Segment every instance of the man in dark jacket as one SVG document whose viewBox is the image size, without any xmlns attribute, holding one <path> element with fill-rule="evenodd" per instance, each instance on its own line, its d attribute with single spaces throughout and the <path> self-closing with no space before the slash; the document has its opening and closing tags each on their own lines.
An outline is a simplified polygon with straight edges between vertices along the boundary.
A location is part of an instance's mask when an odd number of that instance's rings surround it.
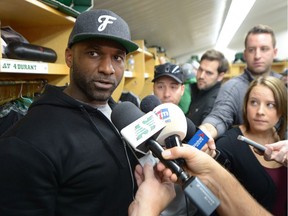
<svg viewBox="0 0 288 216">
<path fill-rule="evenodd" d="M 202 56 L 200 61 L 200 65 L 197 71 L 197 75 L 196 76 L 197 82 L 190 85 L 191 89 L 191 96 L 192 100 L 190 105 L 189 110 L 186 116 L 192 120 L 195 125 L 199 126 L 207 115 L 209 114 L 212 109 L 220 87 L 225 74 L 228 70 L 229 66 L 228 62 L 224 55 L 220 52 L 212 49 L 205 52 Z"/>
<path fill-rule="evenodd" d="M 111 97 L 111 95 L 122 79 L 125 67 L 125 58 L 127 53 L 137 50 L 138 46 L 131 41 L 129 27 L 123 19 L 111 11 L 105 10 L 93 10 L 80 14 L 70 35 L 65 55 L 67 65 L 70 69 L 70 83 L 68 87 L 47 86 L 43 95 L 31 105 L 27 115 L 14 127 L 3 135 L 0 140 L 0 215 L 19 215 L 23 216 L 56 215 L 63 216 L 128 215 L 128 206 L 132 202 L 136 188 L 133 175 L 134 168 L 138 162 L 131 151 L 126 145 L 110 120 L 110 115 L 115 104 Z"/>
</svg>

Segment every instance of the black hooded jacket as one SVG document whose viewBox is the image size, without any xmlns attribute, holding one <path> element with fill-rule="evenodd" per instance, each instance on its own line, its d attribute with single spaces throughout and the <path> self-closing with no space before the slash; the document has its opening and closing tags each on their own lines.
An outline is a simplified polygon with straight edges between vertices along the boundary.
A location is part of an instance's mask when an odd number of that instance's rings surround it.
<svg viewBox="0 0 288 216">
<path fill-rule="evenodd" d="M 190 85 L 191 91 L 191 102 L 188 113 L 186 115 L 189 119 L 193 121 L 193 123 L 197 126 L 201 125 L 202 122 L 208 114 L 212 111 L 214 104 L 215 100 L 217 96 L 221 86 L 221 82 L 217 82 L 215 85 L 208 89 L 204 90 L 199 90 L 197 86 L 197 82 Z"/>
<path fill-rule="evenodd" d="M 128 205 L 132 202 L 136 186 L 134 182 L 133 172 L 137 161 L 130 149 L 125 143 L 111 122 L 98 110 L 75 100 L 63 93 L 63 88 L 48 85 L 43 95 L 32 104 L 27 115 L 1 137 L 0 146 L 0 215 L 35 216 L 54 215 L 69 216 L 128 215 Z M 112 98 L 109 102 L 110 108 L 116 105 Z"/>
</svg>

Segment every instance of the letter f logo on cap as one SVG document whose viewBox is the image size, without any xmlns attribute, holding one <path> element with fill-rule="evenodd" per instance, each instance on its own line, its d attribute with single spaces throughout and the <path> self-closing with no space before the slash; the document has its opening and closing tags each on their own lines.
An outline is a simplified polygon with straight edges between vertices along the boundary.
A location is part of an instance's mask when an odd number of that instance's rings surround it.
<svg viewBox="0 0 288 216">
<path fill-rule="evenodd" d="M 99 23 L 103 23 L 98 27 L 98 31 L 100 31 L 100 32 L 105 30 L 106 26 L 109 24 L 113 24 L 113 20 L 117 20 L 117 18 L 107 15 L 101 15 L 100 17 L 99 15 L 98 21 Z"/>
</svg>

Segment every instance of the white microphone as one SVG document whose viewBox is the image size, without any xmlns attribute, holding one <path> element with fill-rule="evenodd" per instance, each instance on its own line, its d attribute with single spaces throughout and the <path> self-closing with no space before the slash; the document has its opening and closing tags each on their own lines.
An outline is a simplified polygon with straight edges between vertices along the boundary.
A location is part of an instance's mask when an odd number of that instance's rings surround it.
<svg viewBox="0 0 288 216">
<path fill-rule="evenodd" d="M 157 109 L 156 107 L 162 104 L 159 98 L 154 95 L 149 95 L 145 97 L 144 97 L 141 102 L 140 104 L 140 108 L 142 112 L 147 113 L 150 111 L 156 110 Z M 180 139 L 184 142 L 186 142 L 192 138 L 196 131 L 196 127 L 192 121 L 186 117 L 185 117 L 187 125 L 186 137 L 184 139 Z M 176 106 L 175 110 L 176 114 L 180 116 L 183 120 L 184 114 L 180 113 L 180 109 L 182 111 L 179 107 L 179 110 Z M 159 115 L 157 115 L 161 118 L 166 115 L 163 108 L 163 112 L 158 110 L 155 112 L 159 112 Z M 171 115 L 172 121 L 175 121 L 175 118 L 172 118 L 176 115 Z M 166 145 L 167 148 L 173 147 L 176 145 L 170 146 L 170 147 Z M 173 105 L 171 106 L 175 107 L 175 105 Z M 166 121 L 165 123 L 170 123 Z"/>
<path fill-rule="evenodd" d="M 166 126 L 164 122 L 159 119 L 155 113 L 151 111 L 136 120 L 122 129 L 120 132 L 126 139 L 127 141 L 135 150 L 145 154 L 147 151 L 147 149 L 144 144 L 146 140 L 147 140 L 156 134 L 160 131 Z"/>
<path fill-rule="evenodd" d="M 117 105 L 113 110 L 111 116 L 111 120 L 126 140 L 134 149 L 134 150 L 144 154 L 146 154 L 148 151 L 144 144 L 146 140 L 147 140 L 162 130 L 166 126 L 164 122 L 160 120 L 156 114 L 151 111 L 144 115 L 133 103 L 126 101 Z M 127 116 L 123 115 L 125 112 Z M 132 107 L 135 106 L 136 110 Z"/>
<path fill-rule="evenodd" d="M 165 128 L 165 123 L 152 113 L 145 114 L 141 111 L 131 102 L 123 102 L 119 104 L 112 110 L 111 119 L 114 124 L 123 136 L 126 141 L 137 151 L 148 153 L 150 149 L 156 157 L 167 167 L 174 173 L 176 174 L 182 183 L 182 187 L 184 192 L 188 197 L 196 206 L 203 215 L 209 215 L 218 207 L 220 203 L 218 199 L 201 181 L 198 177 L 190 176 L 173 160 L 166 160 L 162 157 L 162 153 L 164 150 L 154 137 L 160 138 L 164 140 L 172 134 L 177 134 L 170 131 L 173 127 L 171 126 L 170 130 L 167 130 L 167 134 L 161 134 L 168 125 Z M 178 135 L 182 137 L 186 135 Z M 157 126 L 158 123 L 161 126 Z"/>
<path fill-rule="evenodd" d="M 135 151 L 135 155 L 141 165 L 144 166 L 145 162 L 154 165 L 159 161 L 152 154 L 150 150 L 145 146 L 145 142 L 150 138 L 157 135 L 165 126 L 165 123 L 160 120 L 155 113 L 151 111 L 144 115 L 133 103 L 129 102 L 122 102 L 113 109 L 111 116 L 111 120 L 119 131 L 120 133 L 125 139 L 128 143 Z M 127 116 L 123 114 L 127 112 Z"/>
<path fill-rule="evenodd" d="M 185 116 L 182 110 L 176 105 L 172 103 L 163 103 L 154 108 L 153 111 L 165 124 L 166 125 L 164 129 L 160 132 L 156 140 L 159 143 L 163 146 L 165 146 L 169 148 L 176 146 L 180 146 L 182 145 L 181 141 L 185 138 L 187 131 L 187 121 Z M 180 144 L 176 144 L 179 143 L 180 141 Z M 171 144 L 169 143 L 172 142 Z M 175 144 L 172 143 L 174 142 Z"/>
<path fill-rule="evenodd" d="M 186 137 L 187 129 L 187 121 L 186 117 L 181 109 L 176 105 L 172 103 L 163 103 L 154 108 L 153 110 L 160 119 L 164 122 L 165 122 L 165 128 L 161 131 L 156 139 L 157 142 L 161 145 L 166 147 L 167 148 L 172 148 L 176 146 L 182 146 L 182 140 Z M 180 158 L 175 160 L 180 166 L 184 165 L 185 161 L 185 160 Z"/>
</svg>

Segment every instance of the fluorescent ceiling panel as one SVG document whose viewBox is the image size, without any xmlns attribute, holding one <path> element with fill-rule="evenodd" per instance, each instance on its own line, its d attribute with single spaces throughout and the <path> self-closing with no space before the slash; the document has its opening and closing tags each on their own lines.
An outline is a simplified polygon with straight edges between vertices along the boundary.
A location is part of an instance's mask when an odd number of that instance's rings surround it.
<svg viewBox="0 0 288 216">
<path fill-rule="evenodd" d="M 215 48 L 219 50 L 226 49 L 233 37 L 244 20 L 253 6 L 256 0 L 232 0 L 228 13 L 223 26 L 219 35 Z"/>
</svg>

